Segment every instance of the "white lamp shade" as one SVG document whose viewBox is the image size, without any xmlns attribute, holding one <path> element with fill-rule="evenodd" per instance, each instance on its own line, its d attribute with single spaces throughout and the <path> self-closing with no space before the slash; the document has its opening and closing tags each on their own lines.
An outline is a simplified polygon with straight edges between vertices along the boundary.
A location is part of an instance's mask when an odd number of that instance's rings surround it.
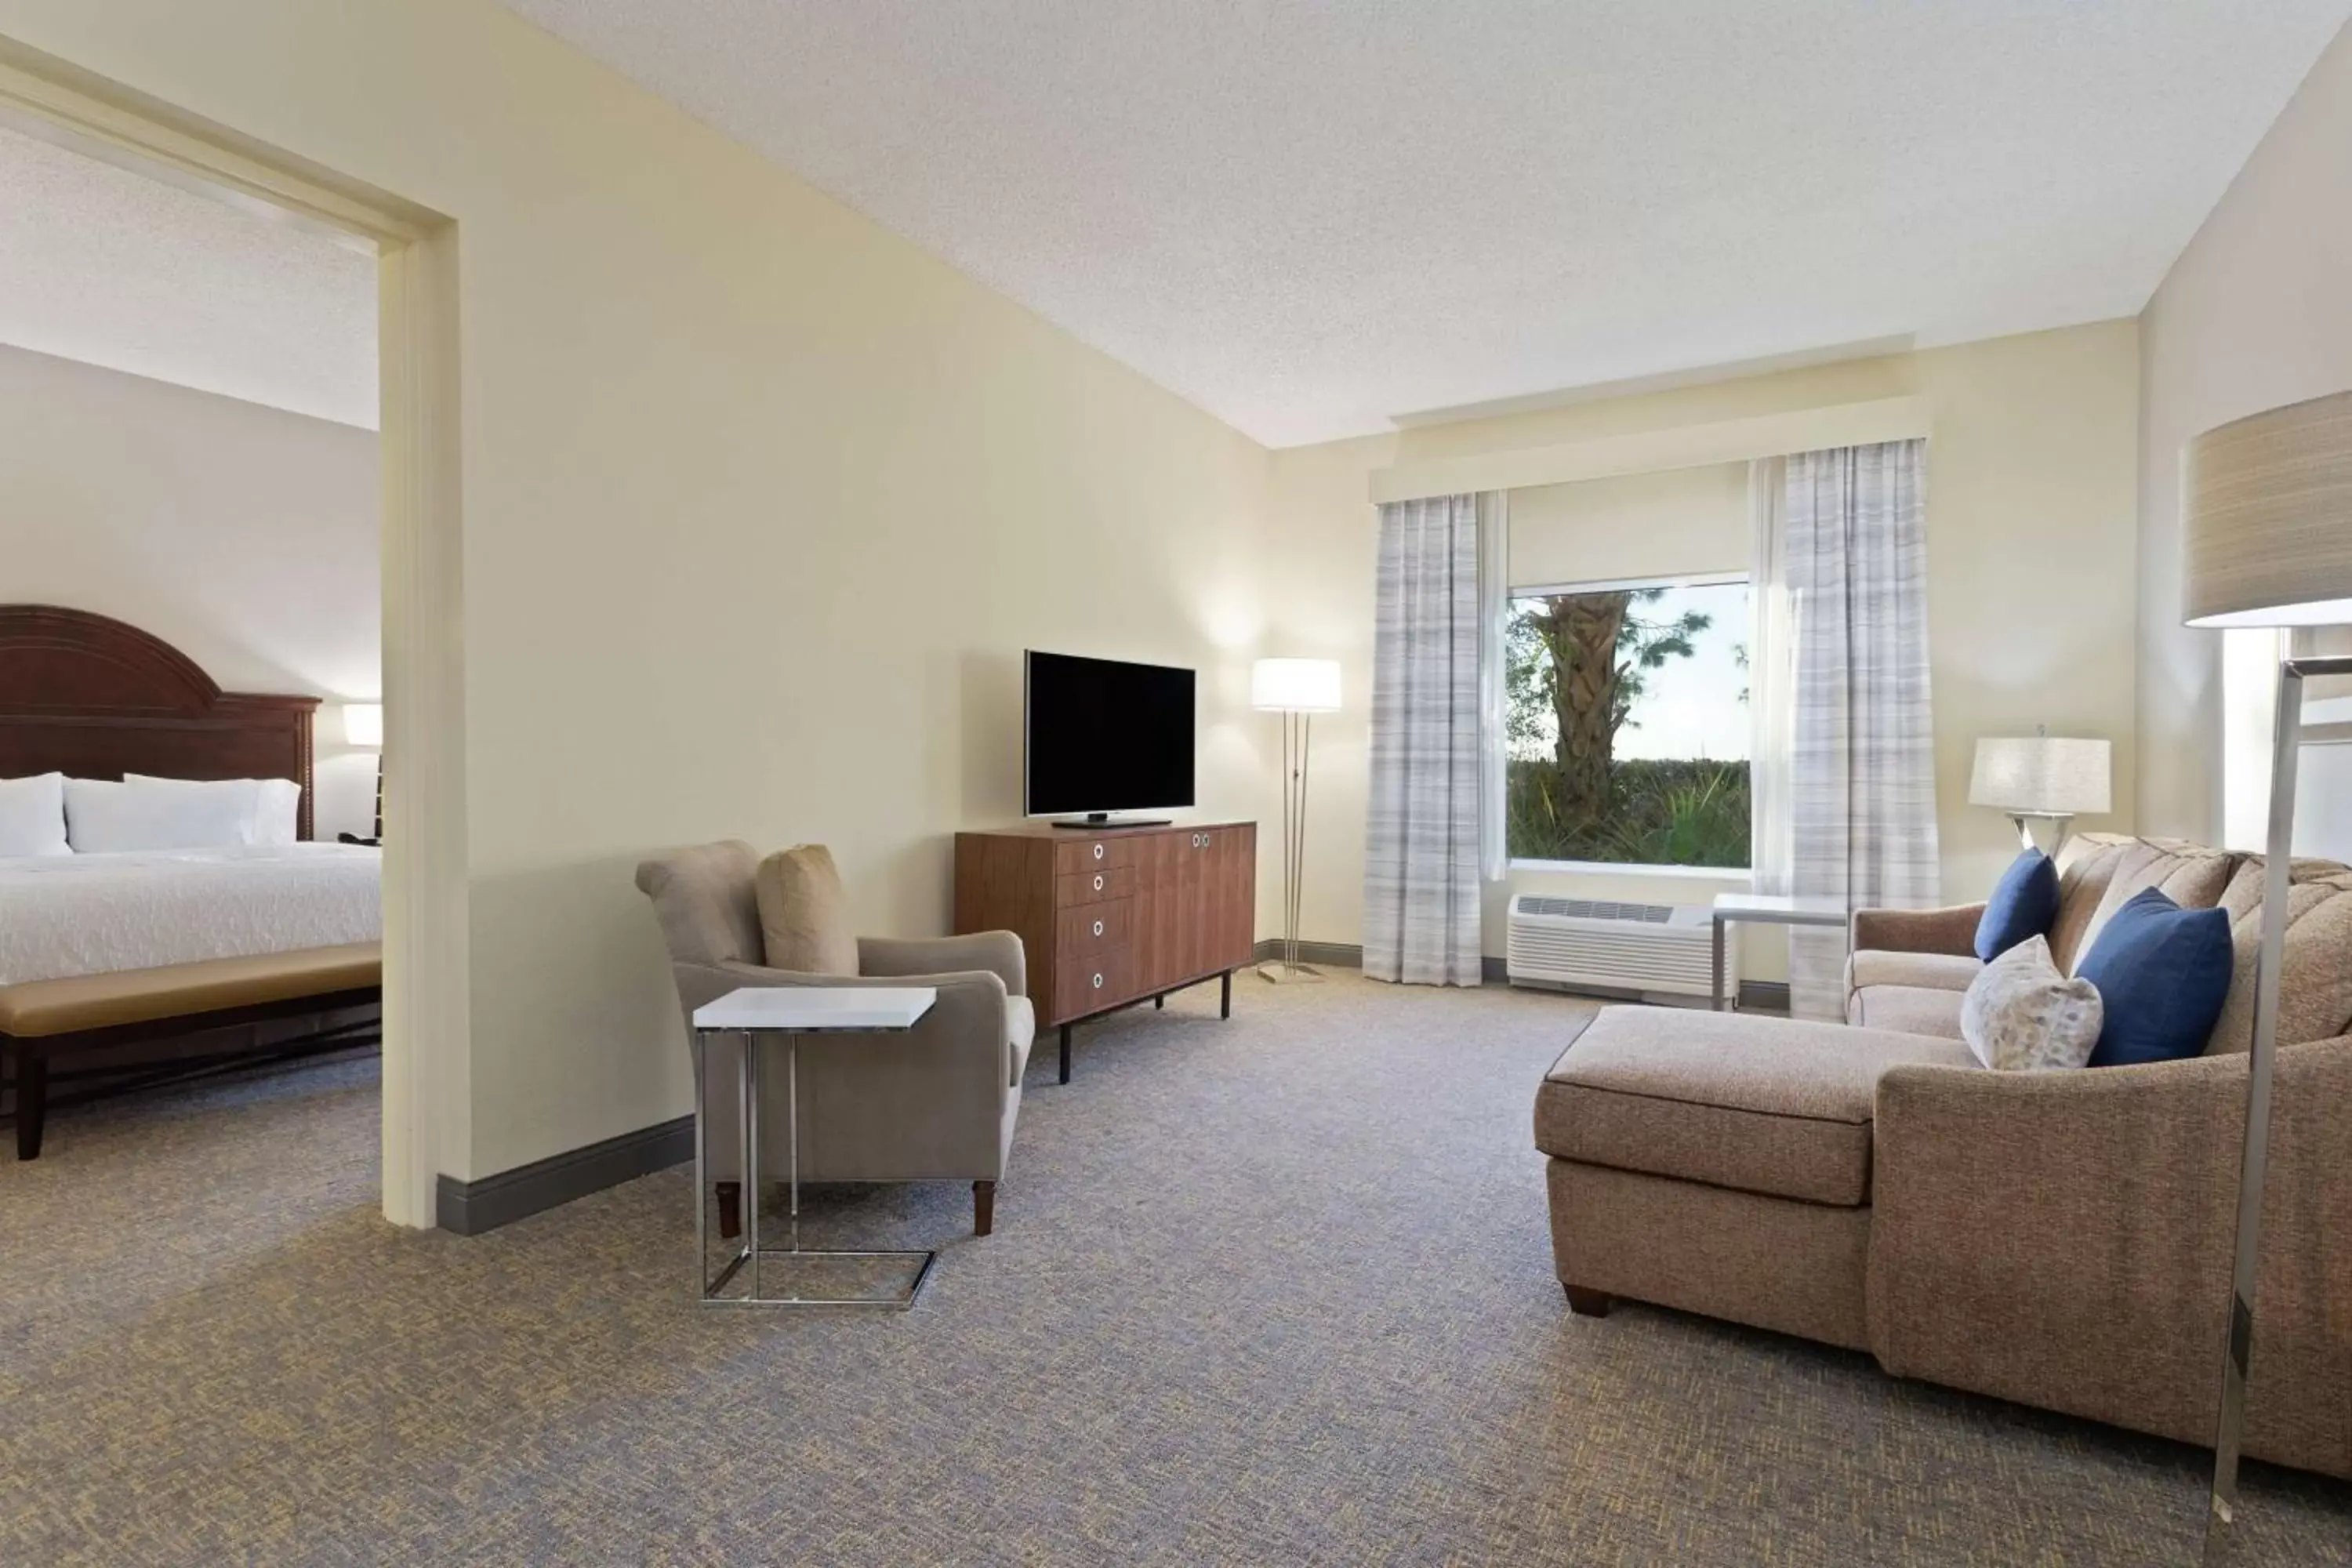
<svg viewBox="0 0 2352 1568">
<path fill-rule="evenodd" d="M 1253 663 L 1251 687 L 1252 707 L 1261 710 L 1314 713 L 1337 711 L 1340 707 L 1340 666 L 1337 660 L 1304 658 L 1261 658 Z"/>
<path fill-rule="evenodd" d="M 383 709 L 380 703 L 352 703 L 341 706 L 342 721 L 347 743 L 354 747 L 380 749 L 383 743 Z"/>
<path fill-rule="evenodd" d="M 2065 816 L 2105 813 L 2111 807 L 2111 746 L 2106 740 L 2045 737 L 1981 738 L 1977 744 L 1969 795 L 1970 804 L 2019 813 Z"/>
<path fill-rule="evenodd" d="M 2352 622 L 2352 391 L 2294 404 L 2226 424 L 2196 437 L 2186 449 L 2184 465 L 2185 618 L 2190 626 L 2227 627 L 2331 625 Z"/>
</svg>

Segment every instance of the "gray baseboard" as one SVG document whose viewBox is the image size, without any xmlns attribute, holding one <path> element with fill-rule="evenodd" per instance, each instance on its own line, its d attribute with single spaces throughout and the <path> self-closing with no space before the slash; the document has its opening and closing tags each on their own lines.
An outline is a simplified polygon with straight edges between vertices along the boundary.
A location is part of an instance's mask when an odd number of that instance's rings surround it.
<svg viewBox="0 0 2352 1568">
<path fill-rule="evenodd" d="M 436 1181 L 436 1223 L 439 1228 L 462 1236 L 475 1236 L 639 1176 L 692 1160 L 694 1146 L 694 1118 L 688 1115 L 564 1152 L 469 1183 L 443 1174 Z"/>
<path fill-rule="evenodd" d="M 1305 963 L 1334 967 L 1360 969 L 1362 963 L 1362 949 L 1360 945 L 1302 941 L 1299 944 L 1299 960 Z M 1261 963 L 1283 957 L 1284 945 L 1280 939 L 1265 939 L 1258 942 L 1255 948 L 1255 960 Z"/>
<path fill-rule="evenodd" d="M 1302 962 L 1328 966 L 1361 969 L 1362 951 L 1360 945 L 1301 941 L 1299 952 Z M 1739 1005 L 1745 1009 L 1787 1012 L 1790 1003 L 1789 987 L 1785 983 L 1742 981 L 1739 986 Z M 1508 978 L 1506 959 L 1491 954 L 1482 956 L 1482 979 L 1486 984 L 1507 984 Z M 1255 957 L 1260 963 L 1281 956 L 1282 942 L 1269 938 L 1255 944 Z"/>
</svg>

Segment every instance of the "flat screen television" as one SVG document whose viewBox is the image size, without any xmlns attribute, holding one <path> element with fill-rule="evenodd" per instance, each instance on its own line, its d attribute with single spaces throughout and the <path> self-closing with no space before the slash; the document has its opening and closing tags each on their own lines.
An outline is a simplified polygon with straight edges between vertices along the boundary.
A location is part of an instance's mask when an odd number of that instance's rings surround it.
<svg viewBox="0 0 2352 1568">
<path fill-rule="evenodd" d="M 1187 808 L 1194 804 L 1195 674 L 1192 669 L 1031 651 L 1025 654 L 1024 752 L 1024 811 L 1031 816 L 1076 816 L 1071 826 L 1100 825 L 1113 813 Z"/>
</svg>

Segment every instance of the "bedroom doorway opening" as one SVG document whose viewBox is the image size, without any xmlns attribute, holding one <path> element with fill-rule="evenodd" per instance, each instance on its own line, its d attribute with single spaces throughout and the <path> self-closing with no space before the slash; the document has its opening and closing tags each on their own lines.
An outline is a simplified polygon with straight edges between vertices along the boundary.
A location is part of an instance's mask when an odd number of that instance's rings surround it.
<svg viewBox="0 0 2352 1568">
<path fill-rule="evenodd" d="M 119 380 L 150 401 L 177 396 L 191 413 L 173 435 L 165 477 L 237 461 L 237 421 L 268 406 L 331 423 L 362 394 L 374 422 L 372 615 L 337 616 L 336 597 L 356 592 L 348 541 L 295 540 L 275 554 L 267 585 L 218 566 L 232 552 L 170 542 L 192 564 L 131 560 L 115 594 L 69 592 L 83 530 L 51 529 L 47 600 L 105 598 L 106 605 L 23 603 L 42 583 L 0 590 L 0 778 L 52 773 L 82 781 L 77 797 L 85 834 L 126 856 L 181 834 L 250 847 L 233 894 L 256 907 L 219 917 L 220 889 L 178 889 L 171 905 L 136 877 L 89 894 L 134 910 L 165 945 L 189 923 L 283 920 L 289 933 L 240 955 L 233 1002 L 260 1022 L 311 999 L 326 1016 L 381 980 L 381 1206 L 395 1225 L 433 1226 L 437 1177 L 461 1146 L 468 1066 L 456 225 L 444 216 L 0 37 L 0 181 L 49 197 L 83 165 L 68 206 L 106 192 L 139 204 L 121 181 L 146 181 L 145 211 L 175 211 L 210 242 L 167 247 L 166 268 L 233 267 L 240 223 L 261 256 L 297 257 L 358 279 L 360 342 L 374 347 L 373 386 L 339 385 L 319 353 L 301 391 L 318 409 L 183 373 L 208 356 L 203 332 L 151 363 L 112 363 L 58 342 L 16 346 L 0 303 L 0 357 L 30 352 L 26 374 Z M 380 972 L 353 969 L 336 912 L 356 899 L 348 878 L 326 891 L 275 866 L 274 839 L 376 838 L 381 832 Z M 104 962 L 152 1023 L 202 1017 L 226 993 L 203 990 L 180 957 Z M 18 1100 L 36 1091 L 69 1041 L 100 1044 L 101 1020 L 16 1008 L 13 1056 Z M 381 621 L 373 683 L 350 658 L 305 675 L 278 616 L 237 610 L 260 601 L 293 609 L 314 639 L 352 641 L 349 620 Z M 302 321 L 302 291 L 283 276 L 259 280 L 292 315 L 289 362 L 337 331 L 332 312 Z M 218 633 L 169 634 L 136 617 L 186 627 L 164 605 L 173 594 L 213 595 Z M 110 810 L 137 820 L 113 839 L 102 830 Z M 211 358 L 233 363 L 236 343 L 215 338 Z M 375 849 L 352 848 L 341 859 L 374 865 Z M 282 681 L 255 679 L 254 668 L 297 671 Z M 9 235 L 0 232 L 0 271 L 10 264 Z M 73 869 L 88 881 L 104 850 Z"/>
</svg>

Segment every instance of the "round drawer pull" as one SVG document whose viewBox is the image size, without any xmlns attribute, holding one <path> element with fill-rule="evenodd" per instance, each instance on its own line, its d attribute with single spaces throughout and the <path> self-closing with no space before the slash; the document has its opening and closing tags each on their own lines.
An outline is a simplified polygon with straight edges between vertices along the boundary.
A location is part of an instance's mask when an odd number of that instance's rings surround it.
<svg viewBox="0 0 2352 1568">
<path fill-rule="evenodd" d="M 1097 891 L 1102 890 L 1105 885 L 1105 878 L 1100 874 L 1097 874 L 1093 879 L 1093 889 Z"/>
<path fill-rule="evenodd" d="M 1192 836 L 1192 846 L 1196 848 L 1205 847 L 1205 836 L 1196 833 Z"/>
<path fill-rule="evenodd" d="M 1099 843 L 1093 845 L 1093 858 L 1098 861 L 1104 858 L 1105 852 L 1105 846 Z"/>
<path fill-rule="evenodd" d="M 1092 976 L 1092 985 L 1094 989 L 1100 989 L 1104 983 L 1102 974 L 1098 973 Z"/>
<path fill-rule="evenodd" d="M 1093 934 L 1099 939 L 1104 933 L 1104 922 L 1098 920 L 1093 922 Z"/>
</svg>

